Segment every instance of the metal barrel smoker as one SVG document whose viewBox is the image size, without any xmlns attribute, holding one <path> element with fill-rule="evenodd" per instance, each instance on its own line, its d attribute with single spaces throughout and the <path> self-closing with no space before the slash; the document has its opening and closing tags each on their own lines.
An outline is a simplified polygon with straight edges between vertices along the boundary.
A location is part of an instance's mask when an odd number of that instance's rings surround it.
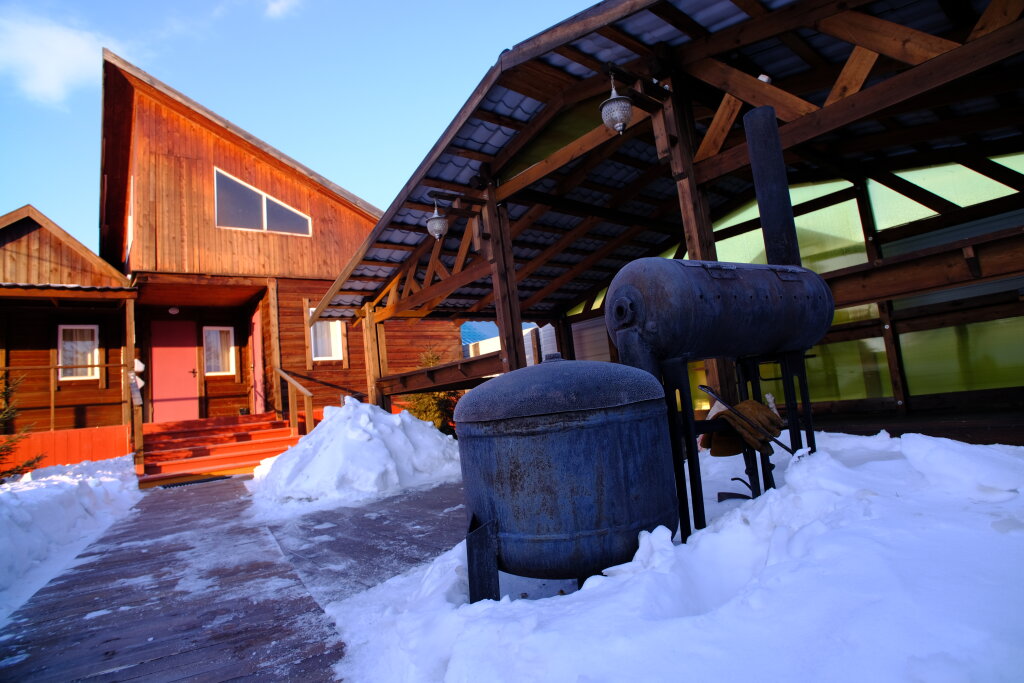
<svg viewBox="0 0 1024 683">
<path fill-rule="evenodd" d="M 620 362 L 646 370 L 663 381 L 667 398 L 684 537 L 690 531 L 685 480 L 690 482 L 689 498 L 695 528 L 706 526 L 696 440 L 699 434 L 720 428 L 718 421 L 697 423 L 691 410 L 692 400 L 686 362 L 708 358 L 736 359 L 740 399 L 761 399 L 759 365 L 766 362 L 778 362 L 781 367 L 791 447 L 802 447 L 801 423 L 812 448 L 814 443 L 803 354 L 824 335 L 832 321 L 833 301 L 828 285 L 816 273 L 800 267 L 742 264 L 645 258 L 627 264 L 613 279 L 606 298 L 606 327 L 618 350 Z M 752 451 L 745 454 L 752 495 L 760 494 L 755 456 Z M 765 488 L 773 487 L 770 463 L 765 455 L 760 462 Z M 798 411 L 795 385 L 799 384 L 801 400 Z"/>
<path fill-rule="evenodd" d="M 663 387 L 652 375 L 629 366 L 599 362 L 562 360 L 558 354 L 550 354 L 543 363 L 514 371 L 492 379 L 468 392 L 458 403 L 455 413 L 468 518 L 467 549 L 471 601 L 499 598 L 498 571 L 534 578 L 582 580 L 612 565 L 630 561 L 638 548 L 638 532 L 664 525 L 674 529 L 679 519 Z"/>
</svg>

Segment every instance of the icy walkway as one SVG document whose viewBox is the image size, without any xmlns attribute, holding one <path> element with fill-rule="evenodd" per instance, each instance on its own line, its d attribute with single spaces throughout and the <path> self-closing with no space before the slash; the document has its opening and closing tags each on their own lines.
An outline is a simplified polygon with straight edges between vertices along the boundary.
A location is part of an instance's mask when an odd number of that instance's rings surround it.
<svg viewBox="0 0 1024 683">
<path fill-rule="evenodd" d="M 270 528 L 248 521 L 248 494 L 240 480 L 233 479 L 149 492 L 126 519 L 115 525 L 76 560 L 76 565 L 44 587 L 14 615 L 0 636 L 0 680 L 176 680 L 189 678 L 213 681 L 242 677 L 270 680 L 332 680 L 332 666 L 343 656 L 345 647 L 319 605 L 352 594 L 433 557 L 455 544 L 465 531 L 460 488 L 455 484 L 407 494 L 364 507 L 320 512 Z"/>
</svg>

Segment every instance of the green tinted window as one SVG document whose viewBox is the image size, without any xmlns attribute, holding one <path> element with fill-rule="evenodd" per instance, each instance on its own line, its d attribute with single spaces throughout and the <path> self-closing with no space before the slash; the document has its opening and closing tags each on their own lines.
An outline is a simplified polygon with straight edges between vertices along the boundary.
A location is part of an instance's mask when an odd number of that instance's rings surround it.
<svg viewBox="0 0 1024 683">
<path fill-rule="evenodd" d="M 889 397 L 893 395 L 883 339 L 873 338 L 815 346 L 808 353 L 806 363 L 810 397 L 813 402 L 848 400 Z M 776 364 L 766 364 L 761 366 L 762 390 L 774 394 L 778 403 L 782 403 L 784 399 L 780 367 Z"/>
<path fill-rule="evenodd" d="M 1024 335 L 1024 318 L 1018 317 L 901 334 L 900 338 L 909 390 L 912 395 L 918 395 L 1020 386 L 1024 384 L 1024 357 L 1021 340 Z"/>
</svg>

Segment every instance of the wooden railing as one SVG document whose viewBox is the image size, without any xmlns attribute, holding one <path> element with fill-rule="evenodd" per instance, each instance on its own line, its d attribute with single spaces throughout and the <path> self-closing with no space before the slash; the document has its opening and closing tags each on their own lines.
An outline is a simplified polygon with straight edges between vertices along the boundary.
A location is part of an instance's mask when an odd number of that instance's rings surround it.
<svg viewBox="0 0 1024 683">
<path fill-rule="evenodd" d="M 288 389 L 289 422 L 291 426 L 297 433 L 299 419 L 297 407 L 297 399 L 300 393 L 303 398 L 303 409 L 305 420 L 305 430 L 307 434 L 313 427 L 314 416 L 313 405 L 313 397 L 312 393 L 291 376 L 279 368 L 274 368 L 276 374 L 285 381 Z"/>
<path fill-rule="evenodd" d="M 56 423 L 56 402 L 57 388 L 59 381 L 58 375 L 60 370 L 69 369 L 94 368 L 105 370 L 112 368 L 123 370 L 128 368 L 122 363 L 110 363 L 106 364 L 66 365 L 11 366 L 0 366 L 0 377 L 7 382 L 7 373 L 12 372 L 39 370 L 48 370 L 49 384 L 49 430 L 54 432 Z M 119 377 L 118 383 L 125 381 L 124 373 L 118 373 Z M 126 399 L 122 398 L 118 403 L 122 405 L 126 403 Z M 21 408 L 31 408 L 39 406 L 22 405 Z M 67 379 L 64 381 L 76 381 Z"/>
</svg>

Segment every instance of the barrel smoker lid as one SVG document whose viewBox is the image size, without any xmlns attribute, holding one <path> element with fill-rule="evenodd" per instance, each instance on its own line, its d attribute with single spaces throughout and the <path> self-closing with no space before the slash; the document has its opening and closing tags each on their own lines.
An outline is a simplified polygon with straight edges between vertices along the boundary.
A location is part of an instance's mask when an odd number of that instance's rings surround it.
<svg viewBox="0 0 1024 683">
<path fill-rule="evenodd" d="M 458 401 L 454 416 L 456 422 L 481 422 L 505 419 L 616 407 L 664 397 L 664 391 L 658 380 L 648 372 L 630 366 L 607 362 L 563 360 L 558 354 L 548 354 L 543 363 L 516 370 L 492 379 L 471 390 Z"/>
</svg>

